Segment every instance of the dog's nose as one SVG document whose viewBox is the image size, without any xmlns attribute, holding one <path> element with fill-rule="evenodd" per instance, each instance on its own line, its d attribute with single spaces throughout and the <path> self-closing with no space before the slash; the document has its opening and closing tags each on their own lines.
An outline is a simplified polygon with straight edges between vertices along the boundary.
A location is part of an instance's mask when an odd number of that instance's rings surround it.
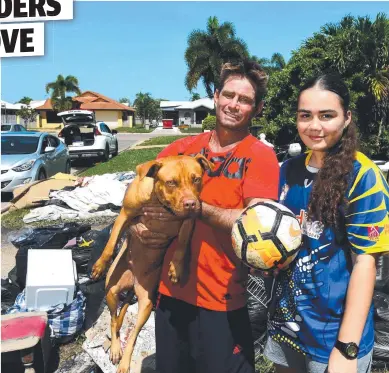
<svg viewBox="0 0 389 373">
<path fill-rule="evenodd" d="M 186 199 L 188 200 L 184 200 L 183 205 L 184 203 L 184 209 L 187 210 L 194 210 L 196 206 L 196 201 L 193 199 Z"/>
</svg>

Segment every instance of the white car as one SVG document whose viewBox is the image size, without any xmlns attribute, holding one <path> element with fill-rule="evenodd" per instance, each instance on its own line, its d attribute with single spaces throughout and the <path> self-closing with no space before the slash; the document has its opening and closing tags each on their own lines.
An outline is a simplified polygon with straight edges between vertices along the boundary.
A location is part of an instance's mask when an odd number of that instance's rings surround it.
<svg viewBox="0 0 389 373">
<path fill-rule="evenodd" d="M 83 110 L 70 110 L 58 113 L 64 123 L 64 128 L 59 132 L 58 136 L 67 146 L 72 160 L 83 158 L 96 158 L 104 162 L 109 159 L 110 153 L 114 158 L 118 153 L 118 143 L 116 130 L 111 131 L 107 124 L 103 122 L 96 122 L 93 111 Z"/>
</svg>

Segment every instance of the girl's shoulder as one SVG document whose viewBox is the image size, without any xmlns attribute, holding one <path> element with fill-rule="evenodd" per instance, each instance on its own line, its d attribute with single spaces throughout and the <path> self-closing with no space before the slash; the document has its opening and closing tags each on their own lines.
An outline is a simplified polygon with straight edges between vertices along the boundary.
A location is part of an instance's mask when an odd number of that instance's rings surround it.
<svg viewBox="0 0 389 373">
<path fill-rule="evenodd" d="M 365 174 L 373 174 L 378 175 L 380 174 L 380 170 L 378 166 L 368 157 L 364 154 L 358 151 L 356 154 L 354 162 L 354 176 L 356 177 L 360 177 L 364 175 Z"/>
</svg>

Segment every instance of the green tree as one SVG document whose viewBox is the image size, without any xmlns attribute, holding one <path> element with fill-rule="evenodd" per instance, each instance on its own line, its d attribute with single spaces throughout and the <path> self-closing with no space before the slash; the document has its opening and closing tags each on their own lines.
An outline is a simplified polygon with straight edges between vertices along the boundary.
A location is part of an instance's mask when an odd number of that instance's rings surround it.
<svg viewBox="0 0 389 373">
<path fill-rule="evenodd" d="M 31 122 L 34 122 L 38 114 L 35 110 L 28 105 L 24 105 L 19 111 L 18 113 L 19 115 L 23 120 L 26 127 L 27 129 Z"/>
<path fill-rule="evenodd" d="M 162 111 L 160 108 L 160 102 L 161 100 L 153 98 L 150 93 L 144 93 L 140 92 L 136 94 L 136 98 L 134 104 L 136 108 L 137 116 L 142 118 L 142 124 L 145 125 L 146 118 L 150 121 L 155 120 L 159 121 L 162 117 Z"/>
<path fill-rule="evenodd" d="M 199 93 L 192 93 L 192 95 L 190 101 L 195 101 L 200 99 L 201 98 Z"/>
<path fill-rule="evenodd" d="M 274 53 L 270 59 L 264 58 L 258 58 L 258 57 L 254 55 L 250 58 L 259 64 L 260 64 L 267 74 L 271 75 L 274 72 L 282 70 L 286 65 L 286 62 L 282 54 L 278 53 Z"/>
<path fill-rule="evenodd" d="M 282 70 L 274 71 L 271 76 L 263 114 L 263 123 L 273 128 L 278 128 L 276 139 L 278 146 L 298 139 L 295 123 L 296 106 L 298 90 L 306 80 L 312 76 L 325 72 L 338 72 L 346 82 L 350 90 L 350 107 L 354 115 L 354 120 L 358 127 L 364 152 L 371 156 L 387 156 L 389 147 L 388 101 L 389 91 L 389 19 L 384 15 L 379 13 L 373 22 L 367 17 L 359 17 L 345 16 L 338 23 L 326 24 L 316 33 L 304 41 L 299 49 L 294 51 L 291 58 Z"/>
<path fill-rule="evenodd" d="M 29 105 L 32 100 L 33 99 L 27 96 L 25 96 L 23 97 L 17 102 L 15 103 L 21 103 L 27 105 Z"/>
<path fill-rule="evenodd" d="M 130 106 L 131 106 L 131 102 L 129 98 L 123 97 L 118 100 L 119 103 L 128 104 Z"/>
<path fill-rule="evenodd" d="M 220 24 L 217 17 L 209 17 L 207 23 L 207 31 L 195 30 L 191 32 L 188 38 L 188 46 L 185 53 L 185 59 L 188 69 L 185 79 L 186 88 L 191 92 L 196 87 L 200 79 L 203 83 L 208 97 L 212 98 L 216 87 L 218 86 L 221 69 L 223 63 L 236 61 L 249 56 L 247 46 L 243 40 L 236 37 L 236 32 L 233 23 L 227 22 Z"/>
<path fill-rule="evenodd" d="M 58 75 L 56 81 L 52 82 L 46 84 L 46 93 L 49 93 L 51 90 L 51 99 L 54 110 L 58 111 L 62 111 L 71 109 L 73 105 L 73 101 L 71 96 L 67 96 L 68 93 L 74 93 L 80 96 L 81 92 L 78 85 L 78 80 L 76 77 L 69 75 L 64 78 L 62 75 Z"/>
</svg>

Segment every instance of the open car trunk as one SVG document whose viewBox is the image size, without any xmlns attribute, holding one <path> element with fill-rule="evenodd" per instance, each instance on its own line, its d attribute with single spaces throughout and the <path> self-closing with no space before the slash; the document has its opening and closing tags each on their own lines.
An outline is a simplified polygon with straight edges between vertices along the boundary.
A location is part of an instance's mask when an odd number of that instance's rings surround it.
<svg viewBox="0 0 389 373">
<path fill-rule="evenodd" d="M 61 135 L 64 139 L 65 144 L 69 146 L 89 146 L 94 144 L 95 139 L 94 134 L 96 126 L 92 124 L 71 124 L 66 126 L 61 132 Z"/>
<path fill-rule="evenodd" d="M 93 112 L 86 110 L 68 110 L 57 114 L 61 117 L 64 127 L 58 136 L 64 138 L 65 145 L 72 146 L 89 146 L 94 144 L 95 138 L 94 139 L 96 126 L 95 123 L 95 117 Z"/>
</svg>

